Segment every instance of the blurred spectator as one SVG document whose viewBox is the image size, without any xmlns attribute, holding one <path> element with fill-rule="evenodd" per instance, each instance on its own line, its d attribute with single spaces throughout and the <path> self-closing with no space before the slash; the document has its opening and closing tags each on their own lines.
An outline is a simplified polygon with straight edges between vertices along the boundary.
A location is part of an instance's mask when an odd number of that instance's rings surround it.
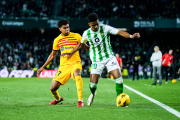
<svg viewBox="0 0 180 120">
<path fill-rule="evenodd" d="M 152 78 L 152 69 L 150 65 L 148 64 L 146 69 L 147 71 L 147 75 L 148 79 Z"/>
<path fill-rule="evenodd" d="M 140 79 L 143 79 L 144 77 L 143 72 L 143 68 L 140 63 L 138 67 L 138 72 Z"/>
<path fill-rule="evenodd" d="M 155 52 L 153 53 L 150 59 L 153 65 L 153 70 L 154 80 L 153 85 L 156 85 L 157 79 L 156 75 L 157 76 L 156 74 L 158 73 L 159 79 L 159 83 L 161 86 L 162 82 L 161 67 L 161 61 L 162 55 L 161 51 L 160 51 L 158 46 L 155 46 L 154 49 Z"/>
<path fill-rule="evenodd" d="M 135 77 L 135 73 L 137 76 L 137 80 L 139 80 L 139 76 L 138 69 L 139 61 L 137 56 L 135 56 L 134 59 L 134 61 L 132 62 L 134 70 L 133 68 L 133 77 L 132 81 L 134 81 Z"/>
<path fill-rule="evenodd" d="M 173 59 L 173 55 L 172 57 L 173 50 L 171 49 L 170 48 L 169 53 L 167 53 L 162 56 L 162 60 L 163 70 L 165 70 L 166 74 L 166 82 L 165 82 L 167 85 L 168 77 L 168 72 L 169 74 L 170 70 L 172 70 L 173 65 L 172 67 Z"/>
<path fill-rule="evenodd" d="M 129 68 L 129 77 L 133 77 L 133 69 L 134 69 L 132 64 Z"/>
<path fill-rule="evenodd" d="M 117 55 L 115 55 L 119 65 L 121 70 L 122 70 L 123 64 L 121 57 L 120 58 L 118 53 L 115 54 Z"/>
</svg>

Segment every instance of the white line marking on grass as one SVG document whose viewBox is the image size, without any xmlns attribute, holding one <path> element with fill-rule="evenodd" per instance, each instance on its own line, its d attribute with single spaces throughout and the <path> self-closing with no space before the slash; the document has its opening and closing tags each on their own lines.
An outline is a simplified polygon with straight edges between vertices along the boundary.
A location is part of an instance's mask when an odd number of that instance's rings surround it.
<svg viewBox="0 0 180 120">
<path fill-rule="evenodd" d="M 148 96 L 147 96 L 144 94 L 128 86 L 124 84 L 124 88 L 125 87 L 130 90 L 143 97 L 154 103 L 168 111 L 176 116 L 180 118 L 180 112 L 179 112 L 176 110 L 158 101 Z M 113 79 L 112 81 L 114 81 Z"/>
</svg>

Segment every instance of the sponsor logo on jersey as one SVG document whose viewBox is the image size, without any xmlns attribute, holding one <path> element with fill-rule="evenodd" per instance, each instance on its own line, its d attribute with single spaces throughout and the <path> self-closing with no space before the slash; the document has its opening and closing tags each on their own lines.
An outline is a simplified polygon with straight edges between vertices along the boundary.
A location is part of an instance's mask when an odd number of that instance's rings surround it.
<svg viewBox="0 0 180 120">
<path fill-rule="evenodd" d="M 74 47 L 72 46 L 70 47 L 65 47 L 65 49 L 74 49 Z"/>
<path fill-rule="evenodd" d="M 64 51 L 64 49 L 74 49 L 74 47 L 73 46 L 69 47 L 63 47 L 62 45 L 61 50 L 62 51 Z"/>
<path fill-rule="evenodd" d="M 112 65 L 117 65 L 117 62 L 112 62 Z"/>
</svg>

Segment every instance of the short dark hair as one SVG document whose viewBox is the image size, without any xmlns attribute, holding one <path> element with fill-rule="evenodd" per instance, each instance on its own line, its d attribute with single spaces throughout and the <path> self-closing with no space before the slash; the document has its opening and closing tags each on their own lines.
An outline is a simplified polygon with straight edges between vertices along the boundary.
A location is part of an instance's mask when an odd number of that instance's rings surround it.
<svg viewBox="0 0 180 120">
<path fill-rule="evenodd" d="M 99 19 L 97 14 L 96 13 L 92 13 L 88 15 L 88 18 L 89 22 L 93 22 L 98 20 Z"/>
<path fill-rule="evenodd" d="M 58 23 L 58 26 L 59 28 L 63 25 L 69 24 L 70 23 L 69 20 L 65 19 L 61 19 Z"/>
</svg>

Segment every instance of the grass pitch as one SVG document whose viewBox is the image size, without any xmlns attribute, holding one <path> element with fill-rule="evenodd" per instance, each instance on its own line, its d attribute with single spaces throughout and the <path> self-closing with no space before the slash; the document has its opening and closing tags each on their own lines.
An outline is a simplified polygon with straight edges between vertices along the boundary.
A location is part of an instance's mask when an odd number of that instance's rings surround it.
<svg viewBox="0 0 180 120">
<path fill-rule="evenodd" d="M 59 92 L 62 97 L 64 97 L 64 101 L 56 105 L 50 106 L 49 102 L 54 99 L 50 92 L 51 79 L 43 78 L 0 78 L 0 120 L 51 120 L 55 119 L 68 120 L 93 120 L 91 119 L 100 120 L 112 120 L 116 119 L 123 120 L 176 120 L 180 119 L 171 113 L 170 113 L 164 109 L 148 100 L 125 88 L 124 87 L 124 92 L 130 96 L 131 100 L 129 107 L 116 107 L 116 99 L 115 82 L 107 79 L 100 79 L 98 85 L 97 94 L 92 105 L 87 107 L 86 103 L 88 98 L 90 94 L 89 85 L 89 78 L 83 78 L 84 86 L 84 100 L 85 106 L 82 108 L 77 108 L 77 99 L 76 84 L 71 78 L 67 83 L 67 84 L 59 88 Z M 148 96 L 157 100 L 180 112 L 180 81 L 178 81 L 174 84 L 170 81 L 166 85 L 164 80 L 161 86 L 157 84 L 155 87 L 151 85 L 154 80 L 145 80 L 133 81 L 133 82 L 129 79 L 124 79 L 124 84 L 129 86 Z"/>
</svg>

